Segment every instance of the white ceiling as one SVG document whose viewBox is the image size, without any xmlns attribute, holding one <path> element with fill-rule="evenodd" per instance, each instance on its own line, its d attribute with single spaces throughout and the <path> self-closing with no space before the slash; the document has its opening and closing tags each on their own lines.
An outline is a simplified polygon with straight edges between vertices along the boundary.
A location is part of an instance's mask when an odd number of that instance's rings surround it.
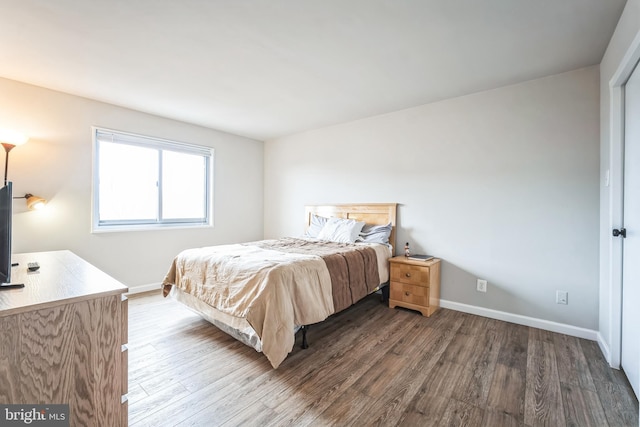
<svg viewBox="0 0 640 427">
<path fill-rule="evenodd" d="M 402 109 L 593 65 L 599 63 L 627 0 L 168 0 L 0 0 L 0 76 L 11 79 L 262 140 Z"/>
</svg>

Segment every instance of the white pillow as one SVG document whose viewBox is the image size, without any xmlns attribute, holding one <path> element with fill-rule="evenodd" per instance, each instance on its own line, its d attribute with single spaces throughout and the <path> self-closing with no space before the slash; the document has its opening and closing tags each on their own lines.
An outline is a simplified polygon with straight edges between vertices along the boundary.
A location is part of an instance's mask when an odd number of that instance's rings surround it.
<svg viewBox="0 0 640 427">
<path fill-rule="evenodd" d="M 315 215 L 316 214 L 311 214 L 311 219 L 310 224 L 304 235 L 304 237 L 316 238 L 326 223 L 328 218 Z"/>
<path fill-rule="evenodd" d="M 361 231 L 365 224 L 366 223 L 349 219 L 335 218 L 329 218 L 317 237 L 318 239 L 331 241 L 341 243 L 355 243 L 358 238 Z"/>
</svg>

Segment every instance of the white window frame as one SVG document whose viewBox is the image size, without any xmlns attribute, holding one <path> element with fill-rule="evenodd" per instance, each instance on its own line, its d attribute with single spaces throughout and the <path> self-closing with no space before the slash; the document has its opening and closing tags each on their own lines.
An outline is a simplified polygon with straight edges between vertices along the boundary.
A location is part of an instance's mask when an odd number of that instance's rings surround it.
<svg viewBox="0 0 640 427">
<path fill-rule="evenodd" d="M 213 180 L 214 148 L 189 144 L 148 136 L 125 132 L 94 126 L 92 130 L 93 150 L 92 197 L 92 233 L 123 231 L 129 231 L 203 227 L 213 227 Z M 168 220 L 160 217 L 153 220 L 113 220 L 101 221 L 99 217 L 99 148 L 100 140 L 108 140 L 111 135 L 111 141 L 128 145 L 156 149 L 160 151 L 171 151 L 190 154 L 202 155 L 205 159 L 205 217 L 197 219 L 174 219 Z M 161 178 L 158 184 L 158 212 L 161 217 L 162 207 Z"/>
</svg>

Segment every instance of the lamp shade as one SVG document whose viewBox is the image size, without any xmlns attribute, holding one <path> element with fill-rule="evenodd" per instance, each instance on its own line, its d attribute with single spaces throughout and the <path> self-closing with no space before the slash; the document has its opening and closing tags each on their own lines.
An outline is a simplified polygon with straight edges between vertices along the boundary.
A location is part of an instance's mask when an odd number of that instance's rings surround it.
<svg viewBox="0 0 640 427">
<path fill-rule="evenodd" d="M 27 199 L 26 200 L 27 208 L 30 210 L 38 210 L 42 208 L 46 205 L 47 201 L 41 197 L 35 196 L 31 194 L 27 194 L 23 197 Z"/>
<path fill-rule="evenodd" d="M 21 133 L 14 131 L 4 129 L 0 129 L 0 144 L 6 144 L 14 146 L 21 145 L 28 141 L 28 137 Z"/>
</svg>

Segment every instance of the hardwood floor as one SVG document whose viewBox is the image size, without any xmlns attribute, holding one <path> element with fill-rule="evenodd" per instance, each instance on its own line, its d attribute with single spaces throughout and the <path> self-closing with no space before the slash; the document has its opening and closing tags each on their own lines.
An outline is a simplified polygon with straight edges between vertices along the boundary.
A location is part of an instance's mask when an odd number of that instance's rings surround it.
<svg viewBox="0 0 640 427">
<path fill-rule="evenodd" d="M 428 319 L 413 311 L 384 307 L 376 296 L 370 296 L 351 308 L 309 329 L 310 349 L 300 350 L 300 336 L 294 350 L 278 369 L 274 370 L 263 355 L 236 341 L 173 300 L 163 298 L 158 294 L 131 297 L 129 304 L 129 418 L 130 426 L 319 426 L 340 425 L 437 426 L 456 425 L 479 426 L 638 426 L 638 403 L 623 373 L 609 368 L 595 342 L 444 309 Z"/>
</svg>

